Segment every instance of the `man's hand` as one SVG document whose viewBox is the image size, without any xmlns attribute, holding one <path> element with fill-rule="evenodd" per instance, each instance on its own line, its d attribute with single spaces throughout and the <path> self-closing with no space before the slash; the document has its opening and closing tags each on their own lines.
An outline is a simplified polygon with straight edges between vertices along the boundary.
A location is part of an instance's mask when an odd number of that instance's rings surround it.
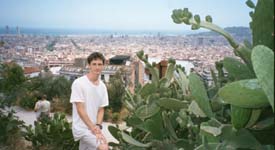
<svg viewBox="0 0 275 150">
<path fill-rule="evenodd" d="M 107 144 L 107 140 L 106 139 L 102 133 L 98 134 L 96 134 L 97 141 L 101 144 Z"/>
<path fill-rule="evenodd" d="M 91 130 L 94 135 L 101 134 L 101 131 L 99 127 L 95 125 L 94 125 Z"/>
<path fill-rule="evenodd" d="M 97 139 L 97 143 L 98 141 L 100 143 L 98 149 L 99 150 L 109 150 L 109 147 L 106 139 L 103 134 L 98 134 L 96 135 Z"/>
</svg>

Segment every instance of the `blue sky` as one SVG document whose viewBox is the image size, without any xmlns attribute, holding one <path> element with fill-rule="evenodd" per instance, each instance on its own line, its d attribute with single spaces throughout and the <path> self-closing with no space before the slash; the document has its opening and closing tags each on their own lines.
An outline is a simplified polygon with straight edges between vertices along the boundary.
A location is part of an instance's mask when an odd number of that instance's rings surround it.
<svg viewBox="0 0 275 150">
<path fill-rule="evenodd" d="M 199 14 L 203 18 L 208 14 L 212 16 L 213 22 L 222 27 L 233 26 L 248 26 L 251 19 L 248 13 L 252 10 L 245 5 L 246 0 L 43 0 L 1 0 L 0 5 L 0 28 L 8 25 L 11 27 L 19 26 L 20 27 L 51 28 L 76 29 L 98 29 L 121 30 L 189 30 L 190 26 L 174 24 L 171 18 L 171 16 L 173 9 L 183 8 L 187 7 L 194 14 Z"/>
</svg>

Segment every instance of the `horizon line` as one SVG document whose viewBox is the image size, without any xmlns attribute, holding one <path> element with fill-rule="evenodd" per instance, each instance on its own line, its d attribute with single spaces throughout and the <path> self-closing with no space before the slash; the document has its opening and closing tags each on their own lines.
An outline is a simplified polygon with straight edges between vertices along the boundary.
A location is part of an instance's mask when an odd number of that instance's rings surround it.
<svg viewBox="0 0 275 150">
<path fill-rule="evenodd" d="M 19 29 L 42 29 L 59 30 L 97 30 L 114 31 L 114 30 L 121 31 L 187 31 L 191 30 L 191 26 L 190 29 L 118 29 L 112 28 L 114 29 L 110 28 L 89 28 L 73 27 L 68 27 L 70 28 L 66 27 L 32 27 L 16 26 L 5 25 L 1 25 L 0 29 L 4 29 L 5 31 L 6 26 L 8 26 L 10 30 L 11 29 L 17 29 L 15 28 L 19 27 Z M 237 27 L 241 27 L 250 28 L 247 26 L 226 26 L 228 27 L 222 27 L 224 28 Z M 203 29 L 205 28 L 200 28 Z M 193 29 L 192 31 L 194 31 Z"/>
</svg>

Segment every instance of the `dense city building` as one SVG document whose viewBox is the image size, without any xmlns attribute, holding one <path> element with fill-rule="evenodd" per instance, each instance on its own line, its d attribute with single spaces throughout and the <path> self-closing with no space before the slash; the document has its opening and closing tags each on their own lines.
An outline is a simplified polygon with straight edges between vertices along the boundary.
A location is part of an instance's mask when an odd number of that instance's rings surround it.
<svg viewBox="0 0 275 150">
<path fill-rule="evenodd" d="M 150 57 L 149 62 L 159 63 L 168 59 L 171 58 L 175 59 L 177 64 L 180 64 L 186 68 L 187 74 L 192 70 L 204 75 L 208 81 L 210 77 L 209 74 L 205 75 L 207 71 L 201 68 L 214 68 L 215 62 L 220 60 L 225 56 L 230 56 L 234 57 L 233 51 L 224 38 L 216 35 L 212 36 L 202 34 L 200 35 L 192 35 L 186 36 L 182 35 L 172 36 L 164 36 L 160 35 L 154 36 L 145 35 L 141 36 L 115 35 L 73 35 L 59 36 L 37 35 L 31 35 L 19 34 L 19 27 L 18 29 L 18 34 L 5 34 L 0 35 L 0 40 L 3 44 L 0 48 L 0 62 L 6 62 L 13 61 L 26 68 L 27 67 L 39 68 L 41 70 L 46 67 L 52 71 L 54 75 L 63 75 L 70 79 L 74 79 L 86 73 L 87 72 L 86 63 L 86 57 L 92 52 L 98 51 L 103 53 L 107 59 L 107 64 L 104 69 L 102 79 L 108 82 L 111 76 L 122 67 L 127 68 L 129 76 L 135 79 L 128 79 L 135 84 L 138 82 L 143 84 L 145 80 L 149 80 L 144 71 L 144 65 L 140 64 L 135 52 L 142 50 Z M 8 27 L 6 27 L 6 33 L 8 33 Z"/>
</svg>

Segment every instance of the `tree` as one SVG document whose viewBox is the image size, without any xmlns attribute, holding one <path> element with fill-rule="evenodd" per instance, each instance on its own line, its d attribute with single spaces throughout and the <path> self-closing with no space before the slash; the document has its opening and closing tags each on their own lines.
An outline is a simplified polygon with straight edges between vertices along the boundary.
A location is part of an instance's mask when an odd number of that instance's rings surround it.
<svg viewBox="0 0 275 150">
<path fill-rule="evenodd" d="M 123 79 L 123 70 L 120 70 L 116 72 L 116 74 L 112 77 L 111 77 L 109 82 L 107 86 L 109 98 L 110 108 L 111 108 L 113 112 L 119 112 L 121 110 L 122 104 L 122 97 L 124 96 L 125 90 L 125 85 Z"/>
<path fill-rule="evenodd" d="M 17 99 L 21 90 L 23 89 L 22 85 L 26 80 L 23 70 L 20 66 L 13 62 L 12 63 L 0 64 L 1 65 L 0 74 L 0 90 L 1 92 L 4 96 L 3 101 L 0 103 L 4 103 L 9 105 Z"/>
<path fill-rule="evenodd" d="M 18 65 L 17 64 L 12 62 L 12 63 L 5 64 L 1 64 L 1 66 L 0 75 L 2 79 L 1 80 L 1 85 L 0 89 L 6 92 L 12 90 L 23 83 L 26 79 L 24 75 L 23 69 Z"/>
</svg>

